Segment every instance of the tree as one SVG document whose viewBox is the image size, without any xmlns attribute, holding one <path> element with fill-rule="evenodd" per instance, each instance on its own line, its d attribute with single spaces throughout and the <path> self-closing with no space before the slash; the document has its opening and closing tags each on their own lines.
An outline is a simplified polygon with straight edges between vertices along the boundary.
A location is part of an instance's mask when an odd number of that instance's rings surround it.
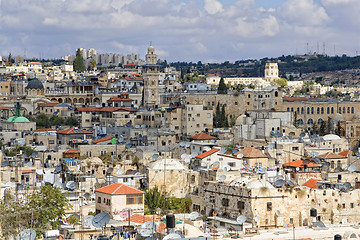
<svg viewBox="0 0 360 240">
<path fill-rule="evenodd" d="M 50 121 L 50 125 L 53 126 L 60 126 L 64 124 L 64 118 L 57 116 L 51 116 L 49 120 Z"/>
<path fill-rule="evenodd" d="M 322 136 L 326 135 L 327 126 L 326 121 L 322 121 L 320 125 L 319 131 L 319 135 Z"/>
<path fill-rule="evenodd" d="M 294 119 L 293 124 L 297 129 L 298 125 L 297 113 L 295 110 L 294 115 Z"/>
<path fill-rule="evenodd" d="M 284 78 L 279 78 L 275 80 L 274 80 L 270 83 L 272 86 L 276 86 L 282 88 L 286 87 L 287 85 L 287 80 Z"/>
<path fill-rule="evenodd" d="M 154 213 L 157 208 L 161 208 L 165 209 L 166 205 L 168 205 L 166 202 L 166 196 L 162 191 L 161 193 L 157 186 L 153 187 L 155 188 L 149 189 L 145 192 L 145 204 L 148 210 L 152 213 Z"/>
<path fill-rule="evenodd" d="M 73 63 L 73 67 L 74 71 L 79 72 L 83 72 L 85 71 L 85 67 L 84 60 L 81 53 L 80 49 L 77 49 L 76 55 L 75 59 Z"/>
<path fill-rule="evenodd" d="M 89 63 L 90 69 L 94 70 L 96 68 L 97 64 L 95 59 L 91 59 Z"/>
<path fill-rule="evenodd" d="M 4 198 L 0 203 L 0 213 L 1 215 L 0 222 L 2 229 L 2 234 L 7 240 L 15 236 L 21 231 L 31 227 L 36 230 L 38 237 L 46 230 L 51 229 L 57 229 L 60 224 L 60 220 L 65 214 L 65 210 L 70 206 L 66 197 L 59 189 L 50 185 L 44 185 L 31 194 L 24 194 L 20 199 L 9 194 L 5 194 Z"/>
<path fill-rule="evenodd" d="M 65 124 L 65 125 L 70 126 L 79 126 L 79 122 L 77 118 L 73 117 L 70 117 L 66 119 Z"/>
<path fill-rule="evenodd" d="M 340 136 L 341 132 L 341 125 L 339 120 L 337 123 L 337 125 L 335 130 L 335 134 L 339 136 Z"/>
<path fill-rule="evenodd" d="M 223 78 L 221 77 L 218 88 L 217 93 L 220 94 L 227 94 L 227 89 L 228 89 L 225 83 Z"/>
</svg>

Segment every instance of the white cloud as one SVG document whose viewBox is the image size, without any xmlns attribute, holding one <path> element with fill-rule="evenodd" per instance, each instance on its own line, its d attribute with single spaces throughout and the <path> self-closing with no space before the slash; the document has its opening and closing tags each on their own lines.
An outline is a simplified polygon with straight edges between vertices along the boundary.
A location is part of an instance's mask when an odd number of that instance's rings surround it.
<svg viewBox="0 0 360 240">
<path fill-rule="evenodd" d="M 204 8 L 207 13 L 212 15 L 215 14 L 222 12 L 223 12 L 223 5 L 217 0 L 204 0 Z"/>
<path fill-rule="evenodd" d="M 59 23 L 59 19 L 57 18 L 52 18 L 46 17 L 43 21 L 42 23 L 45 25 L 57 25 Z"/>
</svg>

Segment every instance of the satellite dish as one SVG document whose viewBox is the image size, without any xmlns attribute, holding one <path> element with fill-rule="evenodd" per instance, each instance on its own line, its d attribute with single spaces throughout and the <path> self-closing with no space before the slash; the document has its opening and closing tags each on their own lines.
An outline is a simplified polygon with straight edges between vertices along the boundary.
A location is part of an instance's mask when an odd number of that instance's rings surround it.
<svg viewBox="0 0 360 240">
<path fill-rule="evenodd" d="M 355 172 L 357 169 L 357 167 L 353 165 L 351 165 L 350 167 L 349 165 L 348 171 L 351 172 Z"/>
<path fill-rule="evenodd" d="M 192 221 L 194 221 L 200 217 L 198 212 L 191 212 L 189 215 L 189 219 Z"/>
<path fill-rule="evenodd" d="M 191 158 L 195 158 L 198 154 L 194 152 L 192 153 L 191 154 Z"/>
<path fill-rule="evenodd" d="M 300 169 L 299 167 L 296 167 L 296 168 L 297 173 Z"/>
<path fill-rule="evenodd" d="M 152 159 L 156 159 L 159 158 L 159 154 L 154 154 L 152 157 Z"/>
<path fill-rule="evenodd" d="M 223 168 L 223 171 L 227 172 L 231 170 L 231 167 L 229 165 L 225 165 Z"/>
<path fill-rule="evenodd" d="M 91 227 L 94 216 L 92 215 L 88 215 L 84 217 L 83 223 L 84 227 Z"/>
<path fill-rule="evenodd" d="M 238 222 L 236 223 L 243 224 L 246 220 L 247 219 L 245 215 L 240 215 L 242 216 L 238 216 L 236 221 Z"/>
<path fill-rule="evenodd" d="M 9 162 L 8 161 L 4 161 L 2 162 L 1 163 L 1 167 L 5 167 L 9 165 Z"/>
<path fill-rule="evenodd" d="M 54 183 L 54 187 L 56 187 L 60 189 L 64 188 L 63 187 L 63 185 L 61 181 L 58 181 Z"/>
<path fill-rule="evenodd" d="M 257 224 L 260 220 L 259 216 L 256 216 L 254 219 L 254 220 Z"/>
<path fill-rule="evenodd" d="M 66 183 L 66 188 L 71 191 L 73 191 L 76 187 L 76 183 L 74 181 L 70 181 Z"/>
<path fill-rule="evenodd" d="M 111 174 L 112 173 L 114 169 L 113 168 L 109 168 L 109 170 L 108 168 L 106 174 Z"/>
<path fill-rule="evenodd" d="M 237 158 L 243 158 L 245 156 L 243 154 L 239 153 L 237 156 Z"/>
<path fill-rule="evenodd" d="M 56 167 L 55 172 L 56 173 L 58 174 L 59 173 L 62 171 L 62 165 L 60 165 Z"/>
<path fill-rule="evenodd" d="M 330 165 L 330 163 L 329 162 L 325 162 L 324 161 L 323 166 L 329 167 Z"/>
<path fill-rule="evenodd" d="M 24 230 L 18 234 L 16 240 L 35 240 L 36 236 L 36 231 L 31 229 L 28 229 Z"/>
<path fill-rule="evenodd" d="M 90 194 L 88 193 L 86 193 L 82 196 L 87 200 L 91 199 L 90 198 Z"/>
<path fill-rule="evenodd" d="M 275 214 L 276 214 L 277 217 L 281 216 L 280 215 L 280 211 L 278 209 Z"/>
<path fill-rule="evenodd" d="M 145 229 L 141 228 L 139 232 L 140 235 L 144 237 L 148 237 L 152 235 L 152 229 Z"/>
<path fill-rule="evenodd" d="M 36 174 L 41 175 L 43 175 L 44 174 L 43 169 L 36 169 Z"/>
<path fill-rule="evenodd" d="M 226 179 L 226 175 L 221 175 L 219 176 L 217 181 L 220 183 L 223 183 Z"/>
<path fill-rule="evenodd" d="M 306 134 L 304 132 L 299 135 L 301 138 L 305 137 Z"/>
<path fill-rule="evenodd" d="M 352 188 L 351 183 L 347 182 L 346 181 L 343 185 L 345 189 L 349 189 Z"/>
<path fill-rule="evenodd" d="M 187 157 L 189 156 L 185 153 L 184 152 L 181 156 L 182 161 L 183 160 Z"/>
<path fill-rule="evenodd" d="M 214 170 L 218 170 L 220 166 L 220 162 L 217 161 L 213 163 L 210 165 L 210 167 L 213 171 Z"/>
<path fill-rule="evenodd" d="M 33 162 L 29 161 L 31 162 L 26 163 L 26 166 L 29 167 L 33 166 Z"/>
<path fill-rule="evenodd" d="M 283 179 L 277 179 L 274 183 L 275 186 L 278 187 L 283 187 L 285 183 Z"/>
<path fill-rule="evenodd" d="M 108 213 L 102 212 L 98 214 L 92 219 L 92 225 L 95 227 L 102 227 L 106 225 L 110 220 L 110 215 Z"/>
</svg>

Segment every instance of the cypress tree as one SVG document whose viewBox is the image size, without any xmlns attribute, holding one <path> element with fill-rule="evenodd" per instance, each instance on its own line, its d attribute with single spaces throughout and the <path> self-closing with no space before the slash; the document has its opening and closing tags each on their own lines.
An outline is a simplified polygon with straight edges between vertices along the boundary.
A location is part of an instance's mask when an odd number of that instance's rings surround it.
<svg viewBox="0 0 360 240">
<path fill-rule="evenodd" d="M 73 66 L 74 71 L 79 72 L 83 72 L 85 71 L 85 67 L 84 60 L 81 53 L 80 49 L 77 49 L 76 56 L 74 61 Z"/>
<path fill-rule="evenodd" d="M 227 87 L 225 83 L 224 84 L 224 80 L 225 79 L 221 78 L 219 84 L 217 93 L 220 94 L 227 94 Z"/>
</svg>

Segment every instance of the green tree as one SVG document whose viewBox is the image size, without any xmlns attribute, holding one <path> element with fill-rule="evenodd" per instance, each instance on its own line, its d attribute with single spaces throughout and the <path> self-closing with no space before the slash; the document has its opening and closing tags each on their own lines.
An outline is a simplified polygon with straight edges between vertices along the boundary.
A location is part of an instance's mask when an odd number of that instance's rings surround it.
<svg viewBox="0 0 360 240">
<path fill-rule="evenodd" d="M 60 126 L 64 124 L 64 118 L 57 116 L 51 116 L 49 120 L 51 126 Z"/>
<path fill-rule="evenodd" d="M 337 125 L 335 130 L 335 134 L 339 136 L 341 135 L 341 128 L 342 130 L 341 125 L 339 120 L 337 123 Z"/>
<path fill-rule="evenodd" d="M 221 118 L 220 127 L 228 127 L 228 118 L 225 111 L 225 105 L 222 106 L 221 114 Z"/>
<path fill-rule="evenodd" d="M 75 225 L 79 223 L 79 219 L 74 215 L 72 215 L 67 218 L 68 223 L 73 225 L 74 228 L 74 224 Z"/>
<path fill-rule="evenodd" d="M 69 208 L 70 206 L 66 197 L 60 190 L 49 185 L 44 185 L 31 194 L 25 195 L 20 199 L 10 195 L 11 194 L 6 194 L 0 203 L 0 216 L 1 214 L 0 222 L 2 229 L 2 234 L 7 240 L 15 236 L 23 230 L 31 227 L 37 232 L 37 236 L 40 236 L 45 230 L 58 228 L 60 224 L 60 220 L 65 214 L 65 210 Z"/>
<path fill-rule="evenodd" d="M 320 125 L 319 131 L 319 135 L 322 136 L 326 135 L 327 126 L 326 121 L 322 121 Z"/>
<path fill-rule="evenodd" d="M 217 93 L 220 94 L 227 94 L 227 89 L 228 89 L 225 83 L 223 78 L 221 77 L 218 88 Z"/>
<path fill-rule="evenodd" d="M 84 60 L 81 53 L 80 49 L 77 49 L 76 55 L 75 59 L 73 63 L 73 67 L 74 71 L 79 72 L 83 72 L 85 71 L 85 67 Z"/>
<path fill-rule="evenodd" d="M 216 127 L 220 127 L 221 115 L 220 104 L 218 101 L 215 113 L 213 117 L 213 126 Z"/>
<path fill-rule="evenodd" d="M 64 124 L 68 126 L 79 126 L 79 122 L 77 118 L 73 117 L 68 117 L 70 118 L 67 118 Z"/>
<path fill-rule="evenodd" d="M 297 113 L 295 110 L 294 115 L 294 119 L 293 124 L 297 129 L 298 125 Z"/>
<path fill-rule="evenodd" d="M 94 70 L 96 68 L 97 64 L 95 59 L 91 59 L 89 63 L 90 69 Z"/>
<path fill-rule="evenodd" d="M 286 87 L 287 85 L 287 79 L 283 78 L 279 78 L 275 80 L 274 80 L 270 83 L 272 86 L 276 86 L 282 88 Z"/>
<path fill-rule="evenodd" d="M 169 207 L 167 202 L 165 193 L 161 192 L 156 185 L 154 188 L 148 189 L 145 193 L 145 203 L 146 207 L 150 213 L 154 213 L 157 208 L 160 208 L 165 209 Z"/>
<path fill-rule="evenodd" d="M 47 115 L 46 115 L 42 113 L 43 114 L 39 114 L 35 119 L 36 124 L 37 128 L 49 128 L 51 126 L 50 121 Z"/>
</svg>

